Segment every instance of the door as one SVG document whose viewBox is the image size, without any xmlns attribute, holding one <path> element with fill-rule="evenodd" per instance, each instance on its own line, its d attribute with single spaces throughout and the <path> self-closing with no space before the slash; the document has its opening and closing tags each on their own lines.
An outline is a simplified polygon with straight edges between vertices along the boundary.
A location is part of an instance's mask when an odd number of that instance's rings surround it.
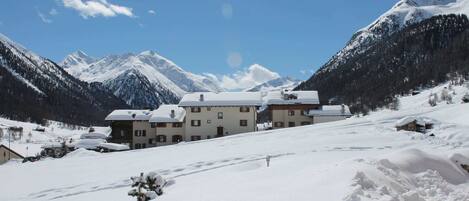
<svg viewBox="0 0 469 201">
<path fill-rule="evenodd" d="M 217 127 L 217 137 L 222 137 L 224 133 L 224 128 L 222 127 Z"/>
</svg>

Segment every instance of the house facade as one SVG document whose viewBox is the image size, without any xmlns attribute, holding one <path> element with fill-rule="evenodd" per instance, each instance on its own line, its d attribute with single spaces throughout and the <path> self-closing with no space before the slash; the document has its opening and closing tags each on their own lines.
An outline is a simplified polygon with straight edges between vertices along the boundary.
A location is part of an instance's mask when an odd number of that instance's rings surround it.
<svg viewBox="0 0 469 201">
<path fill-rule="evenodd" d="M 178 105 L 186 110 L 186 120 L 185 129 L 186 141 L 194 141 L 243 133 L 256 131 L 257 127 L 257 108 L 261 106 L 262 104 L 261 94 L 257 92 L 222 92 L 220 93 L 206 92 L 185 95 Z"/>
<path fill-rule="evenodd" d="M 308 116 L 312 118 L 314 123 L 323 123 L 327 122 L 344 120 L 351 117 L 352 115 L 350 111 L 348 106 L 344 105 L 324 105 L 319 108 L 319 109 L 310 110 L 305 114 Z"/>
<path fill-rule="evenodd" d="M 10 149 L 4 145 L 2 144 L 0 144 L 0 165 L 7 162 L 8 161 L 12 159 L 24 159 L 24 157 L 20 154 Z"/>
<path fill-rule="evenodd" d="M 153 111 L 151 118 L 149 119 L 150 127 L 154 129 L 156 135 L 155 142 L 156 146 L 162 146 L 166 145 L 175 144 L 185 140 L 185 125 L 186 111 L 182 108 L 177 105 L 161 105 L 157 110 Z"/>
<path fill-rule="evenodd" d="M 321 106 L 317 91 L 293 91 L 284 90 L 268 93 L 263 95 L 259 92 L 222 92 L 218 93 L 208 92 L 197 92 L 184 95 L 178 105 L 162 105 L 156 110 L 116 110 L 107 116 L 105 120 L 110 121 L 112 131 L 109 142 L 128 145 L 132 149 L 137 149 L 175 144 L 184 141 L 195 141 L 257 131 L 258 109 L 262 106 L 266 106 L 274 129 L 307 125 L 345 119 L 351 116 L 349 109 L 345 106 Z"/>
<path fill-rule="evenodd" d="M 112 129 L 110 136 L 109 142 L 128 145 L 132 149 L 137 149 L 142 148 L 153 147 L 157 145 L 153 142 L 156 140 L 156 130 L 151 128 L 149 121 L 151 117 L 152 111 L 148 110 L 116 110 L 111 113 L 105 118 L 106 121 L 110 121 L 110 125 Z"/>
<path fill-rule="evenodd" d="M 269 92 L 265 98 L 265 100 L 272 124 L 273 129 L 309 125 L 314 123 L 314 119 L 307 115 L 308 111 L 313 110 L 320 108 L 319 100 L 317 91 L 291 91 L 283 90 L 281 91 Z"/>
</svg>

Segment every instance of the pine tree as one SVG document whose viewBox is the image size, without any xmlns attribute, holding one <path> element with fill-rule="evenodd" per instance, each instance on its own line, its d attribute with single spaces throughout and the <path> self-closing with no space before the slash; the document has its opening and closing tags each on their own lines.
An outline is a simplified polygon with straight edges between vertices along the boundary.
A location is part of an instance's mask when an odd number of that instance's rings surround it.
<svg viewBox="0 0 469 201">
<path fill-rule="evenodd" d="M 152 200 L 159 196 L 163 194 L 162 188 L 163 188 L 166 182 L 165 181 L 161 176 L 154 172 L 152 172 L 145 174 L 141 173 L 140 176 L 136 177 L 131 177 L 132 183 L 132 187 L 133 189 L 128 192 L 128 195 L 137 198 L 137 201 L 147 201 Z"/>
</svg>

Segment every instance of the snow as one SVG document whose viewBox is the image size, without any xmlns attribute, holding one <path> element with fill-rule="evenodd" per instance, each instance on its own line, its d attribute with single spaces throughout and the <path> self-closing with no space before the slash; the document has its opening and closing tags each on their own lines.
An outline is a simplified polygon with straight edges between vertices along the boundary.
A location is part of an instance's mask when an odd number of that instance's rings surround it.
<svg viewBox="0 0 469 201">
<path fill-rule="evenodd" d="M 186 111 L 182 108 L 177 105 L 161 105 L 158 109 L 153 111 L 150 120 L 149 118 L 149 122 L 183 122 L 185 117 Z M 172 112 L 173 110 L 174 112 L 174 116 L 171 116 Z"/>
<path fill-rule="evenodd" d="M 399 111 L 383 109 L 364 117 L 354 117 L 341 121 L 299 127 L 248 133 L 213 139 L 139 150 L 92 155 L 39 161 L 34 163 L 20 163 L 10 162 L 0 167 L 0 180 L 10 182 L 0 188 L 0 200 L 49 200 L 68 201 L 91 200 L 133 200 L 126 194 L 131 188 L 130 177 L 143 173 L 154 172 L 164 177 L 168 183 L 164 189 L 164 194 L 155 199 L 165 201 L 182 200 L 227 201 L 250 200 L 294 200 L 367 201 L 389 200 L 402 201 L 464 201 L 469 200 L 469 174 L 460 166 L 469 161 L 469 112 L 469 104 L 456 103 L 452 104 L 440 103 L 434 107 L 428 106 L 428 94 L 442 90 L 445 84 L 422 92 L 418 96 L 400 97 L 401 107 Z M 432 118 L 440 122 L 432 131 L 434 137 L 414 132 L 394 130 L 395 122 L 407 116 L 415 116 Z M 459 100 L 469 89 L 457 86 L 454 100 Z M 270 167 L 266 167 L 266 156 L 271 158 Z"/>
<path fill-rule="evenodd" d="M 263 83 L 254 87 L 243 90 L 246 91 L 252 91 L 250 92 L 257 91 L 263 92 L 276 91 L 280 91 L 284 89 L 292 89 L 299 85 L 302 82 L 299 80 L 297 80 L 290 77 L 282 77 L 280 78 L 274 79 Z"/>
<path fill-rule="evenodd" d="M 29 156 L 33 156 L 39 153 L 42 149 L 41 147 L 50 145 L 59 144 L 65 139 L 72 139 L 76 141 L 80 138 L 80 135 L 87 131 L 90 128 L 70 125 L 66 125 L 60 122 L 49 121 L 47 126 L 43 126 L 33 123 L 16 121 L 3 118 L 0 118 L 0 129 L 3 130 L 4 136 L 0 138 L 0 144 L 3 144 L 8 147 L 8 143 L 11 149 L 26 157 Z M 20 140 L 15 140 L 11 138 L 9 143 L 8 134 L 7 131 L 2 128 L 7 128 L 12 126 L 23 127 L 23 136 Z M 106 134 L 110 133 L 110 127 L 93 127 L 97 132 Z M 37 127 L 41 127 L 45 128 L 45 132 L 34 131 Z"/>
<path fill-rule="evenodd" d="M 105 139 L 109 136 L 108 135 L 101 133 L 95 132 L 91 132 L 89 133 L 85 133 L 80 136 L 80 139 Z"/>
<path fill-rule="evenodd" d="M 179 104 L 179 106 L 183 107 L 198 106 L 258 106 L 262 105 L 261 93 L 257 92 L 222 92 L 218 93 L 208 92 L 202 92 L 198 93 L 193 93 L 184 95 Z M 200 100 L 201 95 L 203 96 L 203 101 Z"/>
<path fill-rule="evenodd" d="M 119 151 L 129 150 L 130 149 L 128 145 L 119 144 L 113 143 L 102 143 L 100 144 L 99 144 L 98 148 L 105 148 L 110 150 Z"/>
<path fill-rule="evenodd" d="M 348 106 L 344 105 L 322 105 L 320 109 L 316 110 L 310 110 L 308 111 L 308 115 L 313 116 L 352 116 L 352 115 Z"/>
<path fill-rule="evenodd" d="M 409 117 L 405 117 L 397 121 L 396 124 L 397 127 L 400 127 L 413 122 L 415 121 L 417 125 L 426 126 L 424 125 L 431 124 L 436 124 L 437 122 L 438 121 L 429 118 L 423 117 L 407 116 Z"/>
<path fill-rule="evenodd" d="M 270 105 L 279 105 L 300 104 L 319 104 L 319 99 L 318 92 L 316 91 L 291 91 L 285 90 L 283 91 L 276 91 L 268 92 L 266 96 L 263 98 L 265 102 L 265 104 Z M 294 99 L 285 99 L 283 94 L 296 96 L 298 98 Z"/>
<path fill-rule="evenodd" d="M 69 55 L 62 63 L 66 70 L 76 77 L 87 82 L 106 82 L 112 80 L 120 75 L 125 73 L 129 70 L 136 70 L 146 77 L 151 83 L 157 85 L 174 93 L 178 96 L 183 96 L 186 92 L 203 91 L 222 91 L 219 87 L 208 78 L 202 75 L 198 75 L 185 71 L 170 60 L 160 55 L 153 51 L 145 51 L 138 54 L 129 53 L 121 55 L 112 55 L 108 56 L 88 62 L 82 62 L 78 65 L 74 65 L 70 58 L 74 60 L 82 59 L 85 56 L 77 56 L 76 53 Z"/>
<path fill-rule="evenodd" d="M 76 149 L 84 148 L 85 149 L 93 149 L 93 150 L 98 148 L 102 143 L 106 143 L 106 140 L 102 139 L 80 139 L 79 141 L 72 143 L 72 146 Z"/>
<path fill-rule="evenodd" d="M 129 120 L 143 120 L 148 121 L 150 118 L 152 114 L 153 113 L 149 110 L 115 110 L 109 114 L 105 119 L 106 121 L 110 121 Z"/>
<path fill-rule="evenodd" d="M 374 41 L 379 40 L 386 36 L 388 36 L 404 28 L 409 25 L 420 22 L 433 16 L 451 14 L 462 14 L 469 15 L 469 0 L 401 0 L 390 9 L 369 25 L 359 30 L 341 51 L 338 52 L 327 64 L 332 64 L 330 67 L 322 69 L 317 72 L 326 72 L 334 69 L 345 60 L 354 55 L 364 52 L 369 44 L 372 44 Z"/>
</svg>

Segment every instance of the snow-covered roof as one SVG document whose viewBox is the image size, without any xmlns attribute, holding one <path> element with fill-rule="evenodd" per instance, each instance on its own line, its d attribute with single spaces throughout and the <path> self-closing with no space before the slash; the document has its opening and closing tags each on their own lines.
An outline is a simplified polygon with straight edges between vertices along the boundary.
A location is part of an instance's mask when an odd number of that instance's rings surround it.
<svg viewBox="0 0 469 201">
<path fill-rule="evenodd" d="M 150 120 L 149 118 L 149 122 L 183 122 L 186 114 L 186 112 L 183 108 L 178 106 L 179 105 L 161 105 L 158 109 L 153 111 Z M 173 112 L 174 110 L 174 114 L 172 114 Z"/>
<path fill-rule="evenodd" d="M 408 116 L 401 119 L 396 122 L 396 127 L 400 127 L 413 122 L 415 121 L 417 125 L 424 126 L 428 124 L 435 124 L 436 122 L 436 120 L 430 118 L 424 117 Z"/>
<path fill-rule="evenodd" d="M 210 92 L 197 92 L 184 95 L 178 106 L 184 107 L 197 106 L 262 106 L 262 100 L 260 92 L 222 92 L 218 93 Z"/>
<path fill-rule="evenodd" d="M 129 150 L 131 148 L 127 145 L 112 143 L 102 143 L 98 145 L 98 148 L 105 148 L 110 150 L 119 151 Z"/>
<path fill-rule="evenodd" d="M 267 93 L 267 94 L 264 98 L 266 104 L 269 105 L 281 105 L 302 104 L 319 104 L 319 99 L 318 92 L 316 91 L 293 91 L 284 90 L 280 91 L 274 91 Z"/>
<path fill-rule="evenodd" d="M 107 121 L 123 121 L 130 120 L 128 121 L 139 120 L 149 120 L 151 116 L 152 112 L 149 110 L 115 110 L 109 114 L 105 119 Z"/>
<path fill-rule="evenodd" d="M 309 116 L 350 116 L 352 115 L 348 106 L 346 105 L 324 105 L 319 109 L 309 110 L 307 114 Z"/>
<path fill-rule="evenodd" d="M 74 148 L 77 149 L 81 148 L 88 149 L 96 149 L 100 144 L 105 143 L 106 143 L 106 140 L 102 139 L 82 139 L 78 141 L 74 143 L 73 144 Z"/>
<path fill-rule="evenodd" d="M 80 139 L 106 139 L 108 136 L 106 134 L 95 132 L 91 132 L 89 133 L 85 133 L 80 136 Z"/>
</svg>

